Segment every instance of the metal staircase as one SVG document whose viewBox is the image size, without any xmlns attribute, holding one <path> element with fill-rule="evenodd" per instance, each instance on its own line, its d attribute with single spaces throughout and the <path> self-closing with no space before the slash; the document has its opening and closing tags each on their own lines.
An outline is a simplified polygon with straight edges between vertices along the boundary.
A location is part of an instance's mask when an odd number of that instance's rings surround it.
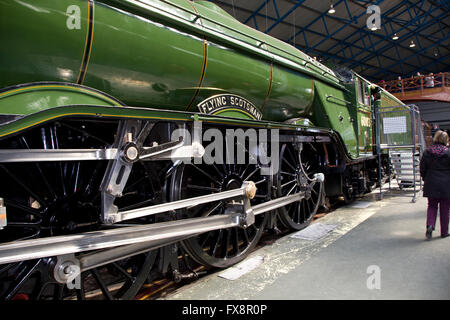
<svg viewBox="0 0 450 320">
<path fill-rule="evenodd" d="M 389 154 L 397 183 L 400 189 L 414 187 L 414 182 L 420 186 L 421 186 L 420 167 L 420 154 L 421 153 L 417 152 L 413 155 L 412 151 L 397 151 L 391 150 Z"/>
<path fill-rule="evenodd" d="M 389 157 L 393 171 L 400 190 L 408 188 L 413 188 L 414 193 L 412 202 L 416 202 L 417 198 L 417 192 L 421 190 L 422 186 L 420 174 L 420 159 L 425 147 L 425 140 L 421 122 L 419 109 L 414 105 L 408 105 L 407 108 L 400 106 L 384 108 L 376 107 L 376 120 L 377 126 L 376 131 L 377 146 L 379 161 L 379 172 L 381 172 L 381 154 L 388 151 Z M 401 145 L 394 143 L 399 135 L 405 143 Z M 380 199 L 382 198 L 381 183 L 380 181 Z M 391 186 L 389 182 L 389 190 Z"/>
</svg>

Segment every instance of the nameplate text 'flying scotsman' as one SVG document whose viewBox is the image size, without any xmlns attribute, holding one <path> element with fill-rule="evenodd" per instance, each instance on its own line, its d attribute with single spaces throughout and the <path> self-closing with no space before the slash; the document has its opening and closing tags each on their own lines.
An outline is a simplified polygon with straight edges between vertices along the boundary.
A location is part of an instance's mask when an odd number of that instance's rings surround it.
<svg viewBox="0 0 450 320">
<path fill-rule="evenodd" d="M 212 114 L 217 115 L 225 111 L 233 110 L 244 113 L 250 116 L 256 120 L 262 120 L 262 113 L 258 110 L 256 106 L 246 99 L 236 95 L 228 94 L 219 94 L 211 97 L 205 100 L 198 104 L 198 108 L 200 112 L 208 114 Z"/>
</svg>

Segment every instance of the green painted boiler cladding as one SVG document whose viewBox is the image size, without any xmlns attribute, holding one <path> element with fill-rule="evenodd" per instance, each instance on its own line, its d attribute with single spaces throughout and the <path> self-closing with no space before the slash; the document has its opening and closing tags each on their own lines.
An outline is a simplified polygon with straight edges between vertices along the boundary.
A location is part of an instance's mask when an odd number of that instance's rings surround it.
<svg viewBox="0 0 450 320">
<path fill-rule="evenodd" d="M 0 53 L 0 138 L 14 131 L 4 131 L 5 124 L 34 115 L 34 123 L 46 120 L 35 115 L 45 112 L 47 118 L 62 107 L 75 105 L 124 106 L 186 112 L 197 112 L 236 118 L 285 122 L 329 128 L 340 133 L 350 155 L 354 158 L 372 154 L 373 137 L 372 116 L 373 104 L 370 83 L 352 72 L 350 81 L 344 81 L 339 74 L 286 43 L 259 32 L 241 23 L 213 3 L 206 1 L 172 0 L 0 0 L 0 30 L 2 42 Z M 380 102 L 389 105 L 404 105 L 382 89 Z"/>
</svg>

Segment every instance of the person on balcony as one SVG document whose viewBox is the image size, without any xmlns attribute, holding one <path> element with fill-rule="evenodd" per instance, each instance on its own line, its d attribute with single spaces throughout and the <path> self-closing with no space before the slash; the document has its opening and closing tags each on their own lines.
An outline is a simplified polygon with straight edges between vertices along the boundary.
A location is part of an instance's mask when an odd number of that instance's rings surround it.
<svg viewBox="0 0 450 320">
<path fill-rule="evenodd" d="M 400 92 L 402 89 L 402 77 L 400 76 L 398 76 L 398 80 L 397 87 Z"/>
<path fill-rule="evenodd" d="M 425 78 L 425 87 L 429 88 L 433 88 L 434 86 L 434 77 L 433 73 L 431 73 L 426 77 Z"/>
<path fill-rule="evenodd" d="M 411 85 L 413 90 L 420 90 L 421 86 L 421 82 L 422 74 L 421 76 L 420 72 L 418 72 L 410 78 L 412 78 Z"/>
<path fill-rule="evenodd" d="M 441 237 L 444 238 L 449 236 L 448 230 L 450 203 L 450 177 L 450 151 L 448 147 L 449 137 L 445 131 L 440 130 L 435 133 L 433 140 L 433 145 L 425 150 L 420 162 L 420 172 L 421 176 L 424 181 L 423 196 L 428 198 L 428 202 L 426 226 L 426 237 L 429 241 L 432 236 L 432 232 L 435 228 L 438 208 L 439 205 L 440 221 L 440 227 Z"/>
</svg>

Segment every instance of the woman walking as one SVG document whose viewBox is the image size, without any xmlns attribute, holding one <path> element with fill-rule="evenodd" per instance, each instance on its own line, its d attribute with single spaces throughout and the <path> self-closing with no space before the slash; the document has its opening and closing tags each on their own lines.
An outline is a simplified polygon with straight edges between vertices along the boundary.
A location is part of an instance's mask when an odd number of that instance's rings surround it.
<svg viewBox="0 0 450 320">
<path fill-rule="evenodd" d="M 433 140 L 433 145 L 426 149 L 422 157 L 420 164 L 420 172 L 424 181 L 423 196 L 428 198 L 428 203 L 426 227 L 426 238 L 430 241 L 435 225 L 437 216 L 438 206 L 439 206 L 441 233 L 442 238 L 449 236 L 448 230 L 450 203 L 450 150 L 448 147 L 449 137 L 446 132 L 440 130 L 435 133 Z"/>
</svg>

